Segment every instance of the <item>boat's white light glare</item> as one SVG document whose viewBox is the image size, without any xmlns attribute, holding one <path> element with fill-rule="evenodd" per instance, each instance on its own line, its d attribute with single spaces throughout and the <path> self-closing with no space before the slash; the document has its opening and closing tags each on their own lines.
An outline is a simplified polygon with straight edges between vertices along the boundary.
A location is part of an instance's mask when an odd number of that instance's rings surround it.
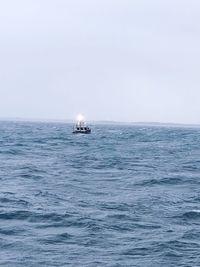
<svg viewBox="0 0 200 267">
<path fill-rule="evenodd" d="M 77 121 L 80 122 L 84 121 L 84 116 L 82 114 L 78 114 L 77 117 Z"/>
</svg>

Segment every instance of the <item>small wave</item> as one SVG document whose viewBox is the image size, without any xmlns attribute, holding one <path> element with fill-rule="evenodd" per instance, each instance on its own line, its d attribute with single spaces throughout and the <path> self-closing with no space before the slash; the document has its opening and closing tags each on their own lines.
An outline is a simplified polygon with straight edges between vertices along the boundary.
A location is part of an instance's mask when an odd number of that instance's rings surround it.
<svg viewBox="0 0 200 267">
<path fill-rule="evenodd" d="M 20 229 L 0 229 L 0 234 L 3 235 L 14 236 L 20 234 L 24 232 L 24 230 Z"/>
<path fill-rule="evenodd" d="M 21 174 L 20 177 L 26 179 L 40 180 L 44 178 L 44 177 L 40 175 L 28 174 Z"/>
<path fill-rule="evenodd" d="M 139 247 L 141 248 L 128 249 L 122 252 L 121 254 L 125 256 L 145 256 L 149 255 L 150 250 L 148 248 L 144 247 Z"/>
<path fill-rule="evenodd" d="M 191 165 L 187 165 L 182 167 L 184 171 L 192 171 L 193 172 L 198 171 L 199 173 L 200 167 L 200 166 Z"/>
<path fill-rule="evenodd" d="M 0 215 L 0 220 L 26 220 L 32 223 L 36 223 L 51 222 L 61 222 L 65 219 L 65 215 L 63 215 L 55 213 L 49 213 L 45 214 L 41 213 L 33 212 L 25 210 L 19 210 L 17 211 L 5 212 L 1 212 Z"/>
<path fill-rule="evenodd" d="M 113 215 L 109 215 L 108 214 L 107 219 L 122 220 L 132 220 L 132 217 L 126 214 L 111 214 Z"/>
<path fill-rule="evenodd" d="M 22 171 L 27 172 L 25 171 L 30 172 L 38 173 L 45 172 L 36 167 L 32 165 L 27 165 L 25 166 L 21 166 L 19 170 Z"/>
<path fill-rule="evenodd" d="M 108 203 L 101 203 L 100 205 L 100 209 L 105 210 L 117 210 L 118 212 L 129 211 L 131 208 L 132 210 L 132 205 L 130 205 L 126 203 L 117 203 L 119 204 L 112 202 Z"/>
<path fill-rule="evenodd" d="M 58 234 L 54 236 L 47 237 L 42 239 L 39 239 L 39 242 L 45 244 L 56 244 L 69 242 L 69 240 L 73 239 L 73 236 L 68 233 L 61 233 L 63 234 Z"/>
<path fill-rule="evenodd" d="M 8 203 L 15 204 L 24 206 L 28 206 L 29 204 L 29 202 L 22 199 L 13 199 L 5 197 L 1 197 L 0 199 L 0 203 L 5 203 L 6 205 L 6 203 L 10 204 Z"/>
<path fill-rule="evenodd" d="M 181 220 L 180 219 L 184 222 L 184 221 L 187 222 L 189 220 L 199 220 L 200 218 L 200 210 L 194 210 L 196 209 L 188 211 L 181 213 L 183 214 L 179 214 L 172 217 L 175 219 Z"/>
<path fill-rule="evenodd" d="M 0 152 L 1 154 L 6 155 L 11 155 L 15 156 L 20 155 L 24 155 L 24 152 L 22 150 L 16 149 L 8 149 L 10 150 L 2 151 Z"/>
<path fill-rule="evenodd" d="M 147 186 L 164 185 L 177 185 L 182 184 L 184 183 L 184 179 L 180 177 L 166 177 L 168 178 L 154 179 L 144 180 L 144 181 L 136 183 L 135 185 L 142 186 Z"/>
<path fill-rule="evenodd" d="M 62 222 L 64 220 L 65 216 L 65 215 L 54 213 L 49 213 L 45 214 L 39 213 L 32 213 L 30 217 L 29 215 L 29 221 L 33 223 L 41 223 L 50 221 L 51 222 Z"/>
<path fill-rule="evenodd" d="M 190 219 L 200 219 L 200 210 L 193 210 L 191 211 L 185 212 L 182 216 L 183 218 Z"/>
<path fill-rule="evenodd" d="M 6 212 L 1 212 L 0 215 L 0 220 L 25 220 L 32 216 L 32 212 L 21 210 L 20 211 Z"/>
<path fill-rule="evenodd" d="M 183 239 L 189 240 L 194 242 L 195 241 L 199 241 L 200 237 L 200 233 L 194 230 L 191 230 L 187 231 L 187 232 L 183 234 L 182 239 L 185 240 Z"/>
</svg>

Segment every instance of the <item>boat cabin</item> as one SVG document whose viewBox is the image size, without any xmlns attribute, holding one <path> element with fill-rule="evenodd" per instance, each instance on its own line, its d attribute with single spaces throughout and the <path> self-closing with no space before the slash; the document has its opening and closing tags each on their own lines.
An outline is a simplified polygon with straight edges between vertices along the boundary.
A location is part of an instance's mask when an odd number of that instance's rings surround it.
<svg viewBox="0 0 200 267">
<path fill-rule="evenodd" d="M 73 129 L 73 133 L 80 133 L 87 134 L 91 133 L 91 129 L 86 125 L 85 121 L 78 121 L 74 127 Z"/>
</svg>

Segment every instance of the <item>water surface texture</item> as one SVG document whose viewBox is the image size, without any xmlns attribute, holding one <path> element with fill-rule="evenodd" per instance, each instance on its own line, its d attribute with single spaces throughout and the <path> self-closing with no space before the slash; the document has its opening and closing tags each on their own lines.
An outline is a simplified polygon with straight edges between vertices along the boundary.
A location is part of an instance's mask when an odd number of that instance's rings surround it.
<svg viewBox="0 0 200 267">
<path fill-rule="evenodd" d="M 0 143 L 0 266 L 6 267 L 71 266 L 106 267 L 135 266 L 139 267 L 158 266 L 200 266 L 200 129 L 184 128 L 146 127 L 107 125 L 97 125 L 92 127 L 93 133 L 89 135 L 71 135 L 72 125 L 68 124 L 1 122 Z"/>
</svg>

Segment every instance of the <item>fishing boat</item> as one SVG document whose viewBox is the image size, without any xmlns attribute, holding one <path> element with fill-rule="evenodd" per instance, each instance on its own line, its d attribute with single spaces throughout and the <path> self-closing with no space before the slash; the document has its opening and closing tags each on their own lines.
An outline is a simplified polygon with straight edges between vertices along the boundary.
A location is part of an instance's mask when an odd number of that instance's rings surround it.
<svg viewBox="0 0 200 267">
<path fill-rule="evenodd" d="M 73 133 L 76 134 L 80 133 L 81 134 L 89 134 L 91 133 L 91 129 L 88 127 L 86 123 L 83 115 L 81 114 L 80 113 L 77 117 L 77 121 L 73 128 Z"/>
</svg>

